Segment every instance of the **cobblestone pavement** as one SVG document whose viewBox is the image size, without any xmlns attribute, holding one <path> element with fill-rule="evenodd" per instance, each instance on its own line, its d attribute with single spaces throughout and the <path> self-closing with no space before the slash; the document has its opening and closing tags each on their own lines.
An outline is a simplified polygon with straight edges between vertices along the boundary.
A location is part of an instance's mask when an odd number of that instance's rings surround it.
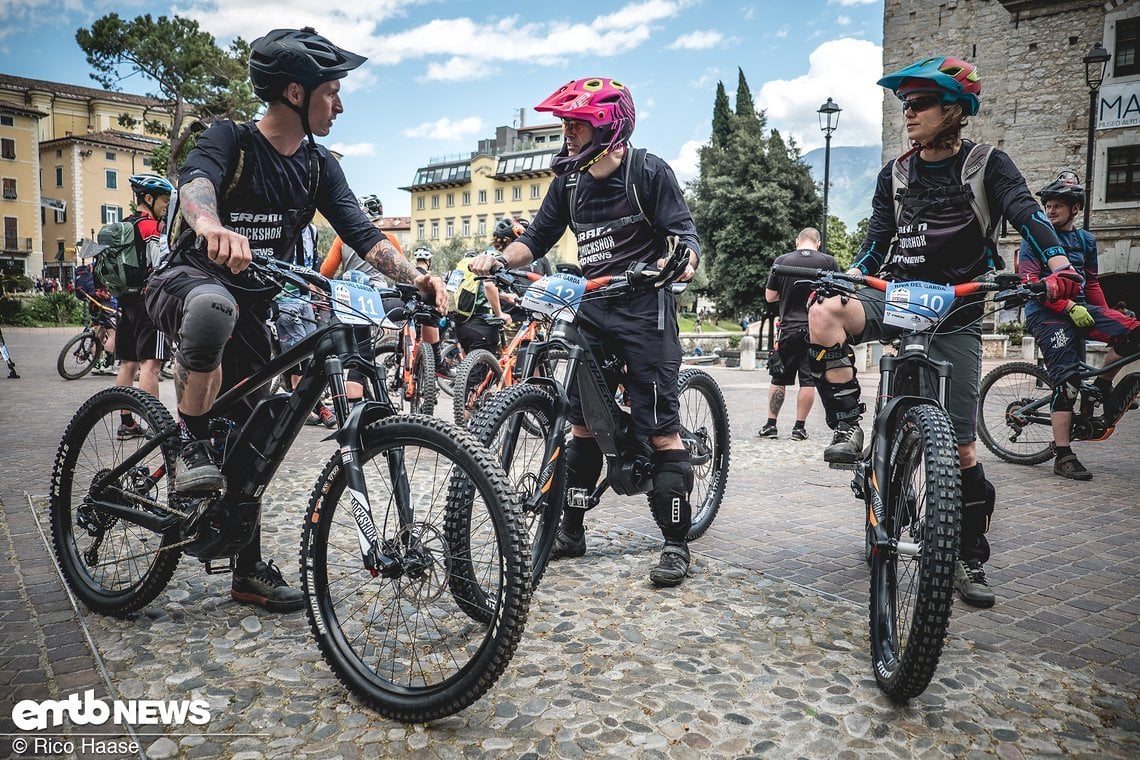
<svg viewBox="0 0 1140 760">
<path fill-rule="evenodd" d="M 207 699 L 212 718 L 207 726 L 166 727 L 162 736 L 139 736 L 148 757 L 692 757 L 1140 757 L 1137 686 L 1140 682 L 1138 578 L 1140 414 L 1126 419 L 1110 442 L 1077 448 L 1096 478 L 1082 485 L 1054 477 L 1046 465 L 1022 469 L 979 455 L 1000 490 L 989 573 L 1000 600 L 992 610 L 978 611 L 958 603 L 938 673 L 927 692 L 907 705 L 894 705 L 877 690 L 868 664 L 861 517 L 844 474 L 818 462 L 825 432 L 818 410 L 812 411 L 807 442 L 757 440 L 767 378 L 763 372 L 712 369 L 727 396 L 733 421 L 733 468 L 723 509 L 707 535 L 695 544 L 692 576 L 678 589 L 655 590 L 645 578 L 659 545 L 642 499 L 609 499 L 591 515 L 588 556 L 551 565 L 534 597 L 525 636 L 504 676 L 485 697 L 456 717 L 409 727 L 380 718 L 346 694 L 314 646 L 304 615 L 272 615 L 230 601 L 227 576 L 207 576 L 185 558 L 165 593 L 145 611 L 122 621 L 73 610 L 45 546 L 45 498 L 52 460 L 64 425 L 81 400 L 110 383 L 110 378 L 58 379 L 54 357 L 72 330 L 8 330 L 4 332 L 24 379 L 1 381 L 0 539 L 7 571 L 0 574 L 0 758 L 19 749 L 10 713 L 16 700 L 60 698 L 92 688 L 99 698 Z M 298 521 L 330 446 L 308 428 L 265 498 L 265 546 L 292 579 L 299 540 Z M 19 756 L 131 756 L 82 749 L 81 741 L 115 741 L 110 728 L 69 728 L 75 752 L 29 752 Z"/>
</svg>

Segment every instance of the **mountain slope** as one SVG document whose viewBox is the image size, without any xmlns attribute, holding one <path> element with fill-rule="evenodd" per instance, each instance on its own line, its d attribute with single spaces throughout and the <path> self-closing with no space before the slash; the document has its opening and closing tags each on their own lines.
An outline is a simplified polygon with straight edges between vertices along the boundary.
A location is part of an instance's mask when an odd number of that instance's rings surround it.
<svg viewBox="0 0 1140 760">
<path fill-rule="evenodd" d="M 828 200 L 828 213 L 841 219 L 852 233 L 860 220 L 869 216 L 877 175 L 882 167 L 880 146 L 852 146 L 832 147 L 830 159 L 830 188 Z M 803 157 L 822 192 L 825 151 L 823 147 L 808 152 Z"/>
</svg>

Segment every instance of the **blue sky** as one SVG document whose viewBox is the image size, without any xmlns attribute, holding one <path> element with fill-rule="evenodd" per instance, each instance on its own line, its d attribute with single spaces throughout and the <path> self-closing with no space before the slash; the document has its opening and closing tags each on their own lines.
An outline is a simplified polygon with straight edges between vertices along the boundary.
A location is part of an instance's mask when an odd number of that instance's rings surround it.
<svg viewBox="0 0 1140 760">
<path fill-rule="evenodd" d="M 389 215 L 407 215 L 410 195 L 397 188 L 410 184 L 416 168 L 434 157 L 470 151 L 481 138 L 492 137 L 497 126 L 517 124 L 519 109 L 525 108 L 527 125 L 549 122 L 531 107 L 566 81 L 591 75 L 622 79 L 633 92 L 638 120 L 632 142 L 666 158 L 683 181 L 696 176 L 698 147 L 708 139 L 716 83 L 723 80 L 731 99 L 742 67 L 758 107 L 766 110 L 769 126 L 795 139 L 804 153 L 823 144 L 816 111 L 829 95 L 844 109 L 831 145 L 879 145 L 883 91 L 873 83 L 882 74 L 881 49 L 883 0 L 657 0 L 506 3 L 499 0 L 365 0 L 324 10 L 312 0 L 182 0 L 178 2 L 123 0 L 0 0 L 0 73 L 98 87 L 74 38 L 75 30 L 112 11 L 127 19 L 145 13 L 193 18 L 223 46 L 238 34 L 250 41 L 274 27 L 312 26 L 336 43 L 370 58 L 344 81 L 345 110 L 324 142 L 343 153 L 347 179 L 358 194 L 379 194 Z M 146 82 L 126 80 L 122 90 L 148 95 Z"/>
</svg>

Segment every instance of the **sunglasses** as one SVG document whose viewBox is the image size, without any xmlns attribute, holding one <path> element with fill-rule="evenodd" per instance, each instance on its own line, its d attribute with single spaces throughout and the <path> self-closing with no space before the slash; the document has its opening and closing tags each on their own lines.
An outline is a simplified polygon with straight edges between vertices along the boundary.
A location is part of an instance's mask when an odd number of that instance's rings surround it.
<svg viewBox="0 0 1140 760">
<path fill-rule="evenodd" d="M 934 95 L 929 95 L 903 100 L 902 99 L 901 104 L 903 112 L 910 110 L 917 114 L 923 112 L 941 104 L 941 97 Z"/>
<path fill-rule="evenodd" d="M 588 126 L 588 123 L 580 120 L 563 118 L 562 121 L 562 126 L 565 131 L 574 131 L 582 129 Z"/>
</svg>

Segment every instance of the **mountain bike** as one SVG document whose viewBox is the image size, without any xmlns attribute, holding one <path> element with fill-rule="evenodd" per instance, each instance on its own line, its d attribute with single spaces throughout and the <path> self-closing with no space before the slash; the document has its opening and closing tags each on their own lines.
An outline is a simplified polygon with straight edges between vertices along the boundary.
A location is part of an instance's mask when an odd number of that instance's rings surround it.
<svg viewBox="0 0 1140 760">
<path fill-rule="evenodd" d="M 1004 364 L 990 371 L 981 382 L 978 416 L 978 433 L 987 448 L 1001 459 L 1015 464 L 1034 465 L 1054 458 L 1050 408 L 1053 389 L 1042 363 L 1021 362 Z M 1080 391 L 1078 403 L 1074 407 L 1070 433 L 1071 441 L 1104 441 L 1112 435 L 1118 422 L 1140 396 L 1140 371 L 1123 376 L 1112 388 L 1097 379 L 1140 359 L 1139 351 L 1099 368 L 1082 361 L 1079 366 Z"/>
<path fill-rule="evenodd" d="M 85 304 L 82 331 L 67 341 L 62 348 L 57 359 L 57 370 L 60 376 L 67 380 L 74 380 L 82 378 L 109 356 L 106 347 L 107 338 L 106 333 L 115 329 L 118 312 L 113 308 L 102 303 L 84 291 Z"/>
<path fill-rule="evenodd" d="M 383 368 L 387 390 L 398 404 L 406 404 L 411 414 L 432 415 L 437 402 L 436 362 L 432 347 L 420 339 L 420 325 L 447 326 L 447 318 L 423 301 L 414 286 L 397 284 L 390 298 L 395 296 L 404 302 L 404 308 L 388 309 L 385 316 L 389 324 L 398 322 L 399 330 L 395 339 L 378 341 L 374 355 Z"/>
<path fill-rule="evenodd" d="M 434 417 L 396 415 L 371 358 L 359 355 L 352 325 L 370 322 L 380 310 L 380 293 L 257 256 L 253 266 L 264 279 L 324 288 L 335 318 L 217 399 L 208 415 L 226 485 L 221 494 L 181 495 L 172 491 L 172 474 L 179 451 L 178 426 L 161 402 L 137 388 L 117 387 L 99 392 L 82 405 L 67 427 L 55 460 L 50 496 L 51 528 L 55 554 L 68 585 L 93 612 L 123 616 L 152 602 L 169 582 L 182 554 L 199 559 L 208 573 L 233 571 L 235 555 L 250 541 L 259 520 L 262 497 L 326 385 L 331 387 L 337 424 L 335 450 L 317 480 L 300 529 L 301 580 L 311 630 L 328 665 L 350 691 L 381 714 L 401 721 L 422 722 L 458 712 L 487 692 L 508 665 L 523 632 L 530 600 L 530 570 L 519 509 L 500 467 L 470 434 Z M 295 390 L 261 399 L 243 425 L 229 421 L 239 404 L 303 358 L 311 358 Z M 350 407 L 345 397 L 344 374 L 355 366 L 365 374 L 375 399 Z M 114 437 L 121 413 L 128 411 L 146 428 L 147 436 L 121 442 Z"/>
<path fill-rule="evenodd" d="M 497 456 L 521 500 L 530 541 L 533 582 L 537 585 L 548 564 L 562 510 L 568 502 L 580 509 L 593 509 L 607 489 L 623 495 L 646 494 L 652 487 L 651 449 L 647 440 L 632 434 L 629 412 L 619 404 L 618 385 L 623 385 L 624 365 L 614 357 L 596 356 L 585 337 L 586 326 L 576 318 L 583 299 L 621 296 L 652 281 L 658 271 L 638 265 L 625 274 L 588 280 L 576 275 L 557 273 L 536 278 L 524 292 L 522 305 L 551 322 L 548 337 L 531 341 L 523 357 L 522 381 L 498 394 L 472 418 L 470 429 Z M 692 523 L 687 538 L 694 541 L 707 531 L 721 506 L 730 465 L 730 430 L 726 403 L 717 382 L 704 371 L 686 367 L 679 375 L 681 441 L 690 454 L 695 480 L 692 495 Z M 568 436 L 569 388 L 576 381 L 586 424 L 606 458 L 606 475 L 592 491 L 577 490 L 567 495 L 564 451 Z M 528 270 L 512 270 L 495 276 L 530 279 Z"/>
<path fill-rule="evenodd" d="M 902 701 L 923 693 L 935 673 L 949 624 L 960 533 L 961 487 L 958 453 L 951 419 L 946 411 L 953 371 L 951 363 L 933 360 L 928 352 L 939 327 L 954 312 L 957 299 L 991 292 L 1008 306 L 1023 303 L 1040 284 L 1022 286 L 1017 275 L 1000 275 L 993 280 L 949 286 L 922 282 L 888 282 L 879 278 L 791 266 L 775 266 L 775 274 L 806 279 L 820 296 L 842 295 L 859 299 L 859 284 L 887 293 L 884 322 L 901 332 L 897 356 L 884 355 L 879 362 L 880 377 L 870 442 L 861 459 L 855 463 L 851 489 L 866 507 L 865 531 L 871 569 L 869 620 L 872 665 L 879 688 L 891 698 Z"/>
</svg>

